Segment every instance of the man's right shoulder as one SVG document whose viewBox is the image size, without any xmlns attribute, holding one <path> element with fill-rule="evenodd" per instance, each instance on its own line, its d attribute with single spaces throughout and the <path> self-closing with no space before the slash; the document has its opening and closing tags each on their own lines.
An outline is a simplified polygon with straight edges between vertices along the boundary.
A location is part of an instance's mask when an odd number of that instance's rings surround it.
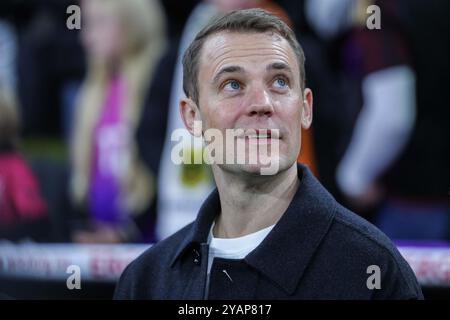
<svg viewBox="0 0 450 320">
<path fill-rule="evenodd" d="M 181 244 L 189 232 L 193 224 L 192 222 L 172 235 L 163 240 L 156 243 L 146 250 L 139 256 L 133 261 L 129 264 L 134 268 L 139 268 L 144 267 L 150 265 L 166 267 L 170 266 L 170 264 Z"/>
<path fill-rule="evenodd" d="M 152 290 L 158 288 L 155 285 L 163 280 L 167 274 L 173 260 L 183 241 L 192 227 L 193 223 L 191 223 L 167 238 L 151 246 L 140 255 L 127 266 L 121 275 L 116 287 L 114 295 L 114 299 L 140 299 L 151 298 L 152 294 L 148 285 L 150 283 L 152 283 Z"/>
</svg>

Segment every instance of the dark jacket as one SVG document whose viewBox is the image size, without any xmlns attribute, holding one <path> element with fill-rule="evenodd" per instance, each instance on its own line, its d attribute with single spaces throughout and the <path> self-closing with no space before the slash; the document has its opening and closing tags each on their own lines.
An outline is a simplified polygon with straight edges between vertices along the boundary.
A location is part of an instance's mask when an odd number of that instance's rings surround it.
<svg viewBox="0 0 450 320">
<path fill-rule="evenodd" d="M 298 166 L 300 185 L 288 209 L 262 243 L 243 260 L 215 259 L 211 271 L 209 299 L 423 299 L 420 287 L 413 272 L 389 239 L 371 224 L 339 205 L 321 185 L 306 167 Z M 170 237 L 154 245 L 128 266 L 119 280 L 115 293 L 115 299 L 205 299 L 205 290 L 208 250 L 207 237 L 213 220 L 220 211 L 219 195 L 216 189 L 203 204 L 196 220 Z M 367 270 L 370 265 L 377 265 L 380 269 L 380 289 L 368 289 L 367 282 L 374 283 L 370 278 L 374 273 Z"/>
</svg>

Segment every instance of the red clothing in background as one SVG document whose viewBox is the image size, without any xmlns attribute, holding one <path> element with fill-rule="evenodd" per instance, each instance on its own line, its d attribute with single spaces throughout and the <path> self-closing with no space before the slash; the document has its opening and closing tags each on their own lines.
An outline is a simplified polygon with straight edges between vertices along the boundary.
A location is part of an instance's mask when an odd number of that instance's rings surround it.
<svg viewBox="0 0 450 320">
<path fill-rule="evenodd" d="M 12 152 L 0 154 L 0 227 L 12 227 L 19 223 L 25 222 L 47 216 L 47 207 L 40 193 L 38 184 L 34 175 L 26 162 L 19 154 Z"/>
</svg>

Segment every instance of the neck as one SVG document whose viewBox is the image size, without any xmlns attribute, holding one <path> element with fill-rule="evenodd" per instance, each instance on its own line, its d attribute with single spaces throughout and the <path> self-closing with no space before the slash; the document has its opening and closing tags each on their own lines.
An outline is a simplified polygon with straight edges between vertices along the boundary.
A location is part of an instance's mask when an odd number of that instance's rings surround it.
<svg viewBox="0 0 450 320">
<path fill-rule="evenodd" d="M 276 223 L 281 217 L 288 207 L 297 190 L 299 183 L 297 172 L 297 165 L 295 162 L 290 168 L 273 176 L 258 176 L 250 179 L 242 174 L 231 173 L 215 166 L 213 168 L 214 175 L 220 196 L 221 207 L 222 211 L 216 220 L 216 222 L 213 232 L 216 237 L 225 238 L 231 238 L 243 236 L 260 230 Z"/>
</svg>

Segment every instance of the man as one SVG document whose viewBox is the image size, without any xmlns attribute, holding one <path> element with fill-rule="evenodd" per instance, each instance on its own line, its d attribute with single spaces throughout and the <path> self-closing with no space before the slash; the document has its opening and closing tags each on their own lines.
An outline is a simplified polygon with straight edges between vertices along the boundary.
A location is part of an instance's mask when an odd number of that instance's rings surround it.
<svg viewBox="0 0 450 320">
<path fill-rule="evenodd" d="M 416 299 L 422 298 L 421 290 L 411 269 L 387 237 L 367 222 L 339 205 L 305 167 L 295 162 L 300 149 L 300 129 L 310 127 L 312 119 L 312 91 L 304 87 L 305 76 L 303 52 L 291 30 L 276 17 L 258 8 L 232 12 L 211 23 L 200 32 L 187 50 L 184 57 L 184 89 L 187 97 L 180 102 L 181 115 L 188 130 L 195 135 L 199 134 L 194 127 L 195 121 L 201 121 L 204 136 L 211 128 L 224 133 L 227 129 L 244 130 L 234 139 L 245 141 L 246 163 L 213 163 L 212 168 L 217 188 L 204 203 L 196 220 L 172 236 L 156 244 L 126 268 L 116 288 L 115 298 L 120 299 Z M 258 150 L 268 146 L 275 156 L 269 158 L 277 164 L 275 174 L 262 174 L 265 160 Z M 257 145 L 257 162 L 247 161 Z"/>
</svg>

